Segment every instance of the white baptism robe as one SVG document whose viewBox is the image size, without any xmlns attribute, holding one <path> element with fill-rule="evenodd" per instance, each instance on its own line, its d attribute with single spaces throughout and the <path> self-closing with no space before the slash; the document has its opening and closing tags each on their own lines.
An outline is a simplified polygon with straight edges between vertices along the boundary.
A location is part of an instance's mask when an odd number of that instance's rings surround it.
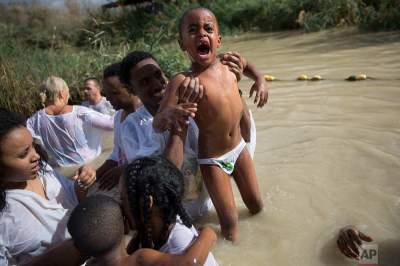
<svg viewBox="0 0 400 266">
<path fill-rule="evenodd" d="M 92 105 L 88 102 L 90 101 L 83 101 L 81 104 L 81 105 L 89 108 L 101 113 L 108 115 L 114 115 L 115 111 L 113 107 L 109 101 L 104 97 L 102 97 L 99 103 L 95 105 Z"/>
<path fill-rule="evenodd" d="M 161 247 L 159 251 L 165 253 L 181 255 L 191 246 L 198 236 L 196 229 L 192 225 L 190 229 L 184 225 L 181 221 L 179 217 L 178 217 L 177 221 L 174 226 L 169 235 L 166 243 Z M 217 266 L 218 264 L 215 259 L 212 253 L 210 252 L 204 264 L 206 266 Z"/>
<path fill-rule="evenodd" d="M 37 112 L 27 120 L 27 127 L 34 139 L 38 140 L 50 156 L 50 163 L 54 166 L 66 167 L 67 166 L 82 165 L 89 162 L 97 157 L 101 152 L 102 131 L 106 130 L 110 131 L 113 130 L 113 117 L 102 114 L 86 107 L 73 105 L 72 112 L 56 115 L 50 115 L 46 113 L 44 109 Z"/>
<path fill-rule="evenodd" d="M 12 189 L 6 191 L 6 207 L 0 214 L 0 265 L 20 265 L 28 262 L 34 257 L 39 255 L 52 246 L 70 238 L 67 228 L 67 222 L 71 211 L 78 203 L 73 181 L 66 178 L 60 175 L 47 165 L 44 174 L 39 174 L 48 200 L 31 191 L 20 189 Z"/>
<path fill-rule="evenodd" d="M 123 152 L 128 162 L 132 162 L 135 159 L 147 156 L 163 154 L 167 146 L 170 134 L 168 132 L 156 133 L 152 127 L 153 117 L 143 105 L 135 112 L 128 115 L 123 123 L 122 132 L 122 144 Z M 198 128 L 193 119 L 190 119 L 184 150 L 184 159 L 181 171 L 184 175 L 185 189 L 185 194 L 183 200 L 183 206 L 191 218 L 195 220 L 206 213 L 212 208 L 212 203 L 204 184 L 203 183 L 199 167 L 197 162 Z"/>
<path fill-rule="evenodd" d="M 250 130 L 250 142 L 246 143 L 246 145 L 252 159 L 253 159 L 256 147 L 256 128 L 255 123 L 251 110 L 249 110 L 250 120 L 250 125 L 251 123 Z"/>
</svg>

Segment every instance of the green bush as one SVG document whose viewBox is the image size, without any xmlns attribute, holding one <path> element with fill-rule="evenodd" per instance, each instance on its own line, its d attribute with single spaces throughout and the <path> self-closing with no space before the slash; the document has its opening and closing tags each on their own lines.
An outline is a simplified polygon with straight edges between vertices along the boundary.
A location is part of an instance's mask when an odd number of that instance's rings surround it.
<svg viewBox="0 0 400 266">
<path fill-rule="evenodd" d="M 38 90 L 41 83 L 44 79 L 50 75 L 58 76 L 64 79 L 69 86 L 71 94 L 71 103 L 79 103 L 82 99 L 82 94 L 81 90 L 82 82 L 87 76 L 101 78 L 102 72 L 104 67 L 110 64 L 121 60 L 129 51 L 138 50 L 144 50 L 153 53 L 168 76 L 183 70 L 185 62 L 183 53 L 181 53 L 176 45 L 151 45 L 147 44 L 143 41 L 139 41 L 133 44 L 126 43 L 120 46 L 111 46 L 106 43 L 102 43 L 99 48 L 98 46 L 82 48 L 66 47 L 62 49 L 48 49 L 32 48 L 11 39 L 7 39 L 0 43 L 0 106 L 12 109 L 26 115 L 30 115 L 41 107 L 38 94 Z"/>
<path fill-rule="evenodd" d="M 373 30 L 400 30 L 400 0 L 383 0 L 381 1 L 363 1 L 361 5 L 359 16 L 360 20 L 359 24 L 362 29 Z"/>
<path fill-rule="evenodd" d="M 213 11 L 217 17 L 222 35 L 252 30 L 270 31 L 296 29 L 302 29 L 306 31 L 314 31 L 338 26 L 355 25 L 368 30 L 400 30 L 400 0 L 246 0 L 197 0 L 155 1 L 156 5 L 154 9 L 129 7 L 103 11 L 99 9 L 83 12 L 77 9 L 76 0 L 67 0 L 67 10 L 52 10 L 36 5 L 0 5 L 0 81 L 0 106 L 4 106 L 28 115 L 40 108 L 37 93 L 40 82 L 50 75 L 57 75 L 66 80 L 70 87 L 73 102 L 79 102 L 82 96 L 79 89 L 84 78 L 90 76 L 101 77 L 102 70 L 106 65 L 120 60 L 129 52 L 135 50 L 144 50 L 153 53 L 168 76 L 184 69 L 188 64 L 184 54 L 177 48 L 178 28 L 178 21 L 181 15 L 187 8 L 200 5 L 207 7 Z"/>
</svg>

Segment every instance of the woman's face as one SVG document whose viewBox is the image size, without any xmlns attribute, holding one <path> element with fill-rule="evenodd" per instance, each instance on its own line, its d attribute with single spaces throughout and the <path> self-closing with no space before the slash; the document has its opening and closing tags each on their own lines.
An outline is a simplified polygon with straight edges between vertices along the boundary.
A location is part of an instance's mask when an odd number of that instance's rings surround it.
<svg viewBox="0 0 400 266">
<path fill-rule="evenodd" d="M 1 181 L 12 182 L 22 182 L 36 178 L 39 170 L 39 161 L 40 157 L 34 148 L 32 136 L 26 127 L 18 127 L 9 132 L 3 139 L 0 144 L 0 161 Z"/>
</svg>

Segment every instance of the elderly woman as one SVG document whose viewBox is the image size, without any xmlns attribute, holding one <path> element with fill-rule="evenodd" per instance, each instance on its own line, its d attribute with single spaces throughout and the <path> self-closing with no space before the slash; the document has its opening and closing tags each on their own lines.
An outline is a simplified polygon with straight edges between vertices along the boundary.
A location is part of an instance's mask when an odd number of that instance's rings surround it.
<svg viewBox="0 0 400 266">
<path fill-rule="evenodd" d="M 80 168 L 79 173 L 73 180 L 67 179 L 56 172 L 46 163 L 44 153 L 39 149 L 35 148 L 31 134 L 25 126 L 25 120 L 18 115 L 4 109 L 0 109 L 0 237 L 0 265 L 26 265 L 61 265 L 56 259 L 65 259 L 67 255 L 70 261 L 81 261 L 69 240 L 70 236 L 67 230 L 67 222 L 70 212 L 77 204 L 79 199 L 85 196 L 87 188 L 95 181 L 95 171 L 89 167 Z M 33 259 L 35 264 L 31 264 Z"/>
<path fill-rule="evenodd" d="M 69 93 L 69 89 L 66 83 L 63 79 L 57 77 L 51 76 L 43 83 L 41 95 L 45 108 L 37 112 L 27 120 L 27 126 L 33 136 L 45 149 L 50 157 L 50 164 L 63 167 L 67 166 L 82 165 L 96 158 L 101 152 L 101 139 L 102 131 L 106 130 L 109 131 L 113 130 L 113 118 L 107 115 L 102 114 L 86 107 L 68 105 Z"/>
</svg>

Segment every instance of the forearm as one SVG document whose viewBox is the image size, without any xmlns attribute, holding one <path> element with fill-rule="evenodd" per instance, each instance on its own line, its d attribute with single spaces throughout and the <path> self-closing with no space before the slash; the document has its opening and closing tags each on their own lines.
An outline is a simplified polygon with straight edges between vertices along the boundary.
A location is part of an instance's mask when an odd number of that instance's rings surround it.
<svg viewBox="0 0 400 266">
<path fill-rule="evenodd" d="M 164 154 L 168 160 L 169 159 L 178 169 L 181 169 L 183 163 L 184 153 L 184 147 L 186 139 L 188 125 L 183 125 L 181 131 L 178 131 L 174 129 L 171 132 Z"/>
<path fill-rule="evenodd" d="M 90 114 L 90 118 L 92 126 L 103 130 L 112 131 L 114 127 L 114 118 L 111 116 L 96 112 Z"/>
<path fill-rule="evenodd" d="M 244 62 L 244 67 L 243 74 L 247 77 L 255 81 L 262 80 L 263 78 L 262 74 L 260 73 L 254 65 L 244 60 L 243 58 Z"/>
<path fill-rule="evenodd" d="M 168 107 L 175 106 L 178 102 L 178 98 L 174 95 L 176 94 L 176 90 L 172 89 L 168 89 L 162 99 L 159 107 L 156 114 L 153 118 L 153 122 L 152 124 L 155 131 L 159 133 L 163 132 L 168 129 L 169 125 L 169 116 Z"/>
<path fill-rule="evenodd" d="M 67 240 L 49 249 L 44 253 L 38 256 L 33 258 L 30 262 L 23 266 L 55 266 L 53 265 L 62 266 L 78 266 L 83 264 L 88 257 L 83 256 L 75 247 L 72 240 Z"/>
<path fill-rule="evenodd" d="M 149 249 L 140 249 L 135 253 L 136 265 L 143 266 L 192 266 L 203 265 L 206 261 L 211 248 L 216 240 L 216 235 L 214 231 L 210 228 L 204 228 L 201 232 L 196 240 L 191 247 L 188 248 L 184 254 L 180 255 L 176 255 L 164 253 Z"/>
<path fill-rule="evenodd" d="M 205 227 L 200 233 L 197 239 L 190 248 L 188 248 L 184 254 L 180 256 L 176 259 L 177 265 L 204 265 L 206 261 L 212 247 L 215 243 L 217 239 L 215 232 L 209 227 Z"/>
</svg>

